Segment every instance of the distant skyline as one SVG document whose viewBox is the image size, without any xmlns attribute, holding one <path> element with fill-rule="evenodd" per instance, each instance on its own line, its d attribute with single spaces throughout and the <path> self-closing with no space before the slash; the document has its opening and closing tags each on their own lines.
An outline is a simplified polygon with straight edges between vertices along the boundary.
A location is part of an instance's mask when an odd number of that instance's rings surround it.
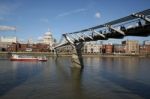
<svg viewBox="0 0 150 99">
<path fill-rule="evenodd" d="M 135 12 L 138 12 L 150 8 L 149 3 L 150 5 L 150 0 L 98 0 L 0 0 L 0 25 L 16 26 L 17 30 L 18 31 L 0 31 L 0 36 L 16 36 L 20 39 L 26 41 L 31 38 L 35 41 L 42 36 L 43 36 L 44 33 L 48 31 L 48 27 L 53 34 L 53 37 L 57 39 L 58 42 L 60 38 L 63 33 L 72 32 L 98 25 L 117 19 L 126 16 Z M 112 42 L 114 43 L 119 42 L 126 39 L 133 39 L 141 41 L 146 40 L 150 40 L 150 37 L 125 37 L 124 39 L 118 40 L 110 40 L 106 42 Z"/>
</svg>

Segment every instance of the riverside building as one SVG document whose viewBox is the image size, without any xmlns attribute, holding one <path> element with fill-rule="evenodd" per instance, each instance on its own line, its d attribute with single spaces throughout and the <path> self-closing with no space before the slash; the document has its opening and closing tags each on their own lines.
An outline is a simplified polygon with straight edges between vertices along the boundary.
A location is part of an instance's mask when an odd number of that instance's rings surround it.
<svg viewBox="0 0 150 99">
<path fill-rule="evenodd" d="M 139 54 L 139 45 L 138 41 L 134 40 L 125 40 L 127 41 L 123 41 L 122 44 L 123 45 L 125 46 L 125 53 L 128 54 Z"/>
<path fill-rule="evenodd" d="M 17 41 L 17 37 L 13 36 L 0 36 L 0 50 L 2 51 L 6 51 L 7 47 L 13 43 L 16 43 Z"/>
<path fill-rule="evenodd" d="M 83 48 L 85 48 L 82 50 L 86 53 L 100 53 L 100 44 L 98 44 L 95 42 L 89 42 L 85 44 Z"/>
</svg>

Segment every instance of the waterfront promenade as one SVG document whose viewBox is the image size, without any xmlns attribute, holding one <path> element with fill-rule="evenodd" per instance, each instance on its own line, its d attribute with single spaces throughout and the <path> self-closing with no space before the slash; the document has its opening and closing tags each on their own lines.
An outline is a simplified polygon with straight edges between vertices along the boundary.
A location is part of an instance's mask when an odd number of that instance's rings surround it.
<svg viewBox="0 0 150 99">
<path fill-rule="evenodd" d="M 41 56 L 54 57 L 59 56 L 57 57 L 64 56 L 72 56 L 72 53 L 58 53 L 56 56 L 56 53 L 52 52 L 10 52 L 12 53 L 8 52 L 0 52 L 0 56 L 2 57 L 5 56 L 5 57 L 12 54 L 26 55 L 37 56 Z M 83 53 L 82 55 L 86 57 L 90 56 L 88 57 L 92 56 L 95 57 L 99 56 L 97 57 L 136 57 L 134 56 L 143 57 L 150 57 L 150 54 L 127 54 L 123 53 L 125 54 L 121 53 L 108 54 L 96 53 Z"/>
</svg>

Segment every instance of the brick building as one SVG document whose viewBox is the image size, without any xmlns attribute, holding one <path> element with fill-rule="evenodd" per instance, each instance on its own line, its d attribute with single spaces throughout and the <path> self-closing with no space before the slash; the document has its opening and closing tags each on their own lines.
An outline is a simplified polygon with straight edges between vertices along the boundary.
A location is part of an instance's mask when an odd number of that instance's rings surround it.
<svg viewBox="0 0 150 99">
<path fill-rule="evenodd" d="M 23 52 L 27 51 L 36 52 L 49 52 L 50 50 L 49 49 L 49 45 L 47 44 L 39 44 L 41 43 L 37 44 L 23 44 L 17 43 L 13 43 L 11 44 L 7 47 L 7 51 L 12 52 L 18 52 L 16 51 Z"/>
<path fill-rule="evenodd" d="M 115 44 L 114 47 L 114 52 L 115 54 L 120 53 L 118 54 L 122 53 L 125 53 L 125 46 L 121 44 Z"/>
<path fill-rule="evenodd" d="M 141 55 L 150 54 L 150 45 L 141 45 L 140 48 L 140 53 Z"/>
<path fill-rule="evenodd" d="M 113 52 L 113 45 L 109 44 L 107 45 L 105 45 L 105 53 L 108 54 L 112 54 Z"/>
</svg>

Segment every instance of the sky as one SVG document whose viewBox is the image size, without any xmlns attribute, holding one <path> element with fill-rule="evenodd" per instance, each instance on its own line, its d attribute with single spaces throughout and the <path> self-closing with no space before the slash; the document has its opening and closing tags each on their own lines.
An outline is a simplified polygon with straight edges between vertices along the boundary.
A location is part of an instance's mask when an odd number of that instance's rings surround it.
<svg viewBox="0 0 150 99">
<path fill-rule="evenodd" d="M 105 23 L 132 14 L 132 13 L 142 11 L 150 8 L 150 0 L 0 0 L 0 25 L 13 26 L 14 26 L 18 29 L 15 31 L 0 31 L 0 36 L 17 36 L 20 40 L 25 41 L 29 39 L 33 39 L 35 41 L 39 39 L 44 33 L 48 31 L 49 28 L 52 33 L 54 38 L 58 41 L 63 33 L 72 32 L 80 30 Z M 138 38 L 134 37 L 125 37 L 124 39 L 150 40 L 150 37 L 142 37 Z M 116 40 L 109 40 L 109 42 L 119 42 Z"/>
</svg>

